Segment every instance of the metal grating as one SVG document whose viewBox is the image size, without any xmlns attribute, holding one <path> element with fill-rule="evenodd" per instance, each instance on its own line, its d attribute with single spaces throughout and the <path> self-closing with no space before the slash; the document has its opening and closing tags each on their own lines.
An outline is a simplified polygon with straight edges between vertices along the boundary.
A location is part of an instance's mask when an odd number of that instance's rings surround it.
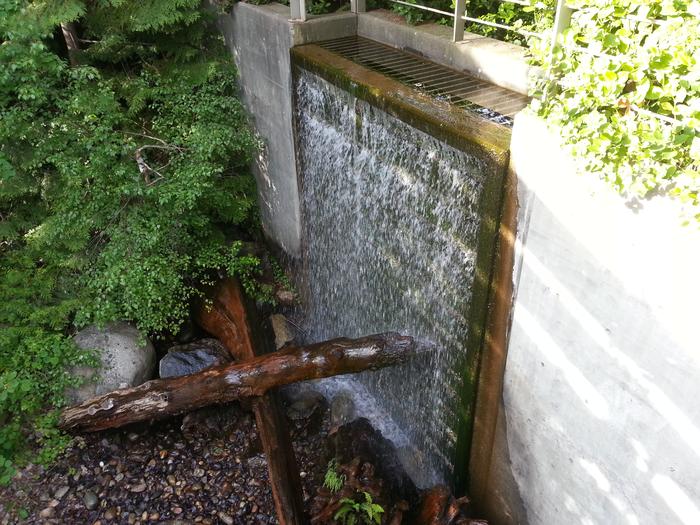
<svg viewBox="0 0 700 525">
<path fill-rule="evenodd" d="M 491 121 L 507 126 L 512 126 L 514 115 L 529 103 L 529 98 L 516 92 L 492 84 L 469 75 L 432 62 L 412 53 L 396 49 L 362 37 L 351 36 L 317 43 L 319 46 L 370 69 L 378 72 L 440 100 L 449 102 L 465 110 L 478 114 Z"/>
</svg>

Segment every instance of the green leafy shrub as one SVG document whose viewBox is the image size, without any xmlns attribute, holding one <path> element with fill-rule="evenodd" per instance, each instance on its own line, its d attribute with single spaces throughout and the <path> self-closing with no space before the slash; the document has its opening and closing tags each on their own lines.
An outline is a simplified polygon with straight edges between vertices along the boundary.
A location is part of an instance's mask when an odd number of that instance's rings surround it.
<svg viewBox="0 0 700 525">
<path fill-rule="evenodd" d="M 557 128 L 573 153 L 583 160 L 587 170 L 596 173 L 629 197 L 644 197 L 654 194 L 672 194 L 688 206 L 688 214 L 700 220 L 698 193 L 700 186 L 700 2 L 689 0 L 674 1 L 652 0 L 642 3 L 625 0 L 575 0 L 572 4 L 575 9 L 570 29 L 565 32 L 561 46 L 555 51 L 550 77 L 542 80 L 538 87 L 535 110 Z M 534 49 L 536 60 L 546 65 L 549 50 L 543 47 Z"/>
<path fill-rule="evenodd" d="M 363 501 L 358 502 L 350 498 L 344 498 L 340 500 L 340 506 L 334 516 L 334 520 L 338 521 L 344 525 L 355 525 L 364 524 L 368 525 L 381 524 L 382 518 L 384 511 L 383 507 L 373 502 L 371 495 L 367 492 L 362 492 Z"/>
<path fill-rule="evenodd" d="M 64 389 L 76 383 L 66 370 L 69 365 L 94 363 L 93 356 L 76 348 L 70 338 L 81 325 L 129 319 L 147 334 L 175 332 L 187 314 L 189 301 L 197 295 L 199 287 L 220 273 L 239 274 L 249 292 L 260 291 L 254 278 L 259 269 L 259 260 L 243 254 L 240 239 L 252 236 L 257 229 L 255 183 L 247 169 L 257 145 L 237 96 L 234 69 L 199 0 L 67 2 L 4 0 L 0 5 L 0 479 L 6 482 L 14 465 L 28 459 L 27 444 L 40 446 L 39 459 L 50 460 L 66 439 L 55 430 L 56 408 L 61 407 Z M 70 56 L 78 64 L 71 68 L 58 24 L 74 22 L 82 49 Z"/>
</svg>

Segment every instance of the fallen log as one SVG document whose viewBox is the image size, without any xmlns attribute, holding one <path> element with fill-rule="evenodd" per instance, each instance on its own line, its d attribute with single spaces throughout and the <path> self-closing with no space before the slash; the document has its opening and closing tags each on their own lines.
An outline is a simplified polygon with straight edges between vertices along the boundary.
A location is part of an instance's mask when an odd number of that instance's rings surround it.
<svg viewBox="0 0 700 525">
<path fill-rule="evenodd" d="M 90 432 L 119 427 L 132 423 L 168 417 L 213 404 L 220 404 L 243 398 L 261 396 L 272 388 L 296 382 L 376 369 L 403 362 L 416 352 L 416 346 L 412 338 L 394 333 L 386 333 L 351 339 L 342 338 L 300 347 L 293 347 L 277 352 L 256 357 L 245 362 L 214 367 L 190 375 L 147 382 L 137 387 L 117 390 L 62 410 L 59 427 L 64 430 Z"/>
</svg>

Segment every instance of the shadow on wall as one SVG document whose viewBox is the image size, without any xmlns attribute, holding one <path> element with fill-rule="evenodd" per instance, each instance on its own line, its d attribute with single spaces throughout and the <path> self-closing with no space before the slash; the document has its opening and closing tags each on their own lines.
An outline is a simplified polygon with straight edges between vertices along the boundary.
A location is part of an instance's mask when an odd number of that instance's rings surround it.
<svg viewBox="0 0 700 525">
<path fill-rule="evenodd" d="M 657 226 L 645 236 L 624 235 L 623 228 L 641 225 L 627 208 L 605 188 L 591 197 L 589 181 L 578 180 L 571 187 L 566 179 L 531 193 L 530 217 L 513 320 L 504 388 L 509 452 L 513 471 L 531 524 L 700 524 L 700 385 L 698 345 L 667 325 L 669 301 L 661 286 L 648 286 L 639 278 L 670 280 L 676 261 L 672 252 L 663 253 L 664 222 L 642 222 L 642 228 Z"/>
</svg>

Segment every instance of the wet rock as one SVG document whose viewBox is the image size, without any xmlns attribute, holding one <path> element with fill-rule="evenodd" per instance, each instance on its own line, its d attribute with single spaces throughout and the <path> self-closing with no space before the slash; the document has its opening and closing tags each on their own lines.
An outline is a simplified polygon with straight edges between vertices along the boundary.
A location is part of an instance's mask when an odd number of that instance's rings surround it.
<svg viewBox="0 0 700 525">
<path fill-rule="evenodd" d="M 349 392 L 343 391 L 334 396 L 331 402 L 331 427 L 336 428 L 352 421 L 356 418 L 356 411 L 355 404 Z"/>
<path fill-rule="evenodd" d="M 288 343 L 294 340 L 294 335 L 291 330 L 286 318 L 280 314 L 274 314 L 270 316 L 270 321 L 274 335 L 276 349 L 280 349 Z"/>
<path fill-rule="evenodd" d="M 359 418 L 338 428 L 337 432 L 329 439 L 329 448 L 339 463 L 349 463 L 359 458 L 360 463 L 368 463 L 374 466 L 376 472 L 376 476 L 384 481 L 384 486 L 393 499 L 416 501 L 418 497 L 418 490 L 400 462 L 396 449 L 392 442 L 382 436 L 381 432 L 375 429 L 366 418 Z"/>
<path fill-rule="evenodd" d="M 48 508 L 44 508 L 39 514 L 39 518 L 40 517 L 43 519 L 49 519 L 54 517 L 56 513 L 55 508 L 53 507 L 46 507 Z"/>
<path fill-rule="evenodd" d="M 284 306 L 292 306 L 295 301 L 295 297 L 292 291 L 281 289 L 279 289 L 274 293 L 278 303 Z"/>
<path fill-rule="evenodd" d="M 299 420 L 309 418 L 324 405 L 325 399 L 323 395 L 313 390 L 308 390 L 301 392 L 292 399 L 287 409 L 287 416 L 293 420 Z"/>
<path fill-rule="evenodd" d="M 74 368 L 71 374 L 87 378 L 95 377 L 95 381 L 89 381 L 79 388 L 66 390 L 66 396 L 70 402 L 76 404 L 91 398 L 120 388 L 137 386 L 152 378 L 156 361 L 154 347 L 136 328 L 126 323 L 112 323 L 102 328 L 93 325 L 81 330 L 73 339 L 80 348 L 96 350 L 102 365 L 97 370 L 87 367 Z"/>
<path fill-rule="evenodd" d="M 83 497 L 83 502 L 85 506 L 88 510 L 94 510 L 98 505 L 98 499 L 95 493 L 91 491 L 87 491 Z"/>
<path fill-rule="evenodd" d="M 170 348 L 165 356 L 160 360 L 159 367 L 159 374 L 161 378 L 176 377 L 191 374 L 213 366 L 227 363 L 231 361 L 230 355 L 222 343 L 215 339 L 209 338 L 187 344 L 179 345 Z"/>
</svg>

